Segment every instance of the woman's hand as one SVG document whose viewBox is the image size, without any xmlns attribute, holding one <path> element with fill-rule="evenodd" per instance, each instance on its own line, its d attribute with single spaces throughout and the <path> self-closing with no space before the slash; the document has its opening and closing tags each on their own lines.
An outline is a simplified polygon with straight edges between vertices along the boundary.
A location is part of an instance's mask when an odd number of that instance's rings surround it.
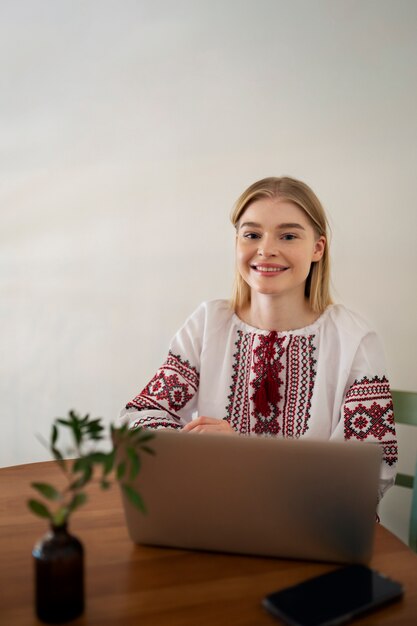
<svg viewBox="0 0 417 626">
<path fill-rule="evenodd" d="M 182 430 L 184 432 L 202 433 L 209 432 L 219 432 L 227 434 L 236 434 L 236 432 L 230 425 L 227 421 L 223 419 L 218 419 L 204 416 L 200 416 L 193 420 L 184 426 Z"/>
</svg>

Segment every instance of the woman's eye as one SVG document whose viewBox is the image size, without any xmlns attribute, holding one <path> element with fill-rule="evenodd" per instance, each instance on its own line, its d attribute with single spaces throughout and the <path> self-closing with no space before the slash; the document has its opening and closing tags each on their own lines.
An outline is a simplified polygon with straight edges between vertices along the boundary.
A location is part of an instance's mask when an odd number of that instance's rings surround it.
<svg viewBox="0 0 417 626">
<path fill-rule="evenodd" d="M 260 238 L 260 235 L 258 233 L 248 232 L 243 234 L 243 237 L 247 239 L 256 239 Z"/>
<path fill-rule="evenodd" d="M 282 239 L 288 241 L 290 241 L 296 239 L 296 235 L 295 235 L 291 233 L 287 233 L 283 235 L 282 234 Z"/>
</svg>

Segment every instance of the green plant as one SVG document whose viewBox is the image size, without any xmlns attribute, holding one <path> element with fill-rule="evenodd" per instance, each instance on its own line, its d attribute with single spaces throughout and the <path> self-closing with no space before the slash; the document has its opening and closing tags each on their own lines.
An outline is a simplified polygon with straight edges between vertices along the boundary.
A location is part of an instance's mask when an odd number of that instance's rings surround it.
<svg viewBox="0 0 417 626">
<path fill-rule="evenodd" d="M 132 482 L 139 473 L 141 465 L 140 452 L 153 454 L 153 450 L 147 445 L 155 435 L 141 428 L 131 430 L 125 425 L 120 428 L 110 426 L 111 448 L 108 452 L 99 451 L 96 447 L 98 442 L 104 439 L 105 428 L 102 424 L 102 418 L 91 419 L 88 414 L 81 418 L 75 411 L 70 411 L 67 419 L 56 418 L 53 423 L 50 436 L 50 442 L 46 444 L 66 478 L 66 485 L 59 490 L 49 483 L 34 482 L 30 485 L 44 498 L 45 502 L 34 499 L 27 500 L 30 510 L 38 516 L 49 519 L 54 526 L 61 526 L 66 524 L 71 514 L 87 501 L 85 489 L 90 481 L 98 480 L 102 489 L 108 489 L 111 484 L 110 480 L 112 475 L 118 480 L 127 496 L 134 505 L 145 513 L 146 509 L 141 496 L 132 486 Z M 69 431 L 72 445 L 65 453 L 58 448 L 58 440 L 62 429 Z M 63 458 L 70 455 L 77 457 L 70 459 Z"/>
</svg>

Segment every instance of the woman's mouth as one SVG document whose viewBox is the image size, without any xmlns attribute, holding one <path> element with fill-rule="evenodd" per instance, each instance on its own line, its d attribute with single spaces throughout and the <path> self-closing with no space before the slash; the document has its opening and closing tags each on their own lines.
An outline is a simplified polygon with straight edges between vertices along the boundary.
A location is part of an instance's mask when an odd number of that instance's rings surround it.
<svg viewBox="0 0 417 626">
<path fill-rule="evenodd" d="M 250 267 L 258 273 L 263 274 L 273 275 L 274 274 L 281 273 L 288 269 L 288 267 L 286 266 L 266 264 L 251 264 Z"/>
</svg>

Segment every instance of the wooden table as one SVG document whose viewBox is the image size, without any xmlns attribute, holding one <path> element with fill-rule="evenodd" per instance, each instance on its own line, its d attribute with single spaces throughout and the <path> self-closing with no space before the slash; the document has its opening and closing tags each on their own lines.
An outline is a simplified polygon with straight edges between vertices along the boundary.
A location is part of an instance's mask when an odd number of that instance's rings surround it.
<svg viewBox="0 0 417 626">
<path fill-rule="evenodd" d="M 132 545 L 127 535 L 117 485 L 106 493 L 93 486 L 88 504 L 74 515 L 70 529 L 84 544 L 86 552 L 86 610 L 83 616 L 71 623 L 75 626 L 87 625 L 182 626 L 226 625 L 269 626 L 280 623 L 262 609 L 261 600 L 267 593 L 333 569 L 335 565 L 309 562 L 238 556 L 139 546 Z M 34 495 L 30 481 L 47 481 L 57 484 L 59 471 L 53 461 L 0 469 L 0 623 L 6 626 L 28 626 L 38 624 L 33 607 L 33 569 L 31 551 L 35 541 L 47 531 L 47 522 L 32 515 L 26 507 L 26 500 Z M 371 565 L 380 571 L 403 583 L 405 590 L 404 599 L 358 620 L 356 624 L 372 624 L 396 626 L 417 624 L 417 556 L 382 526 L 377 525 L 374 554 Z"/>
</svg>

